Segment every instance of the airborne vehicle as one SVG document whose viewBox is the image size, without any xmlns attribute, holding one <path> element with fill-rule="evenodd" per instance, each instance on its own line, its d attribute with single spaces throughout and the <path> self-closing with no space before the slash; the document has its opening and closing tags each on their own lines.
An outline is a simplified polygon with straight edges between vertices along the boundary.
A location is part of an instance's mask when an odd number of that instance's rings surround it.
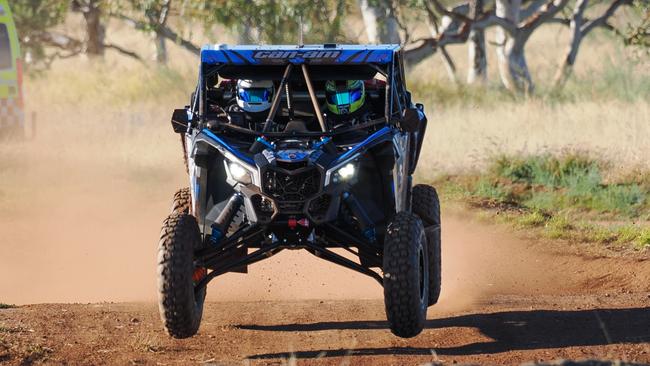
<svg viewBox="0 0 650 366">
<path fill-rule="evenodd" d="M 246 273 L 249 266 L 283 250 L 300 249 L 331 262 L 372 277 L 383 287 L 386 313 L 392 333 L 402 337 L 413 337 L 423 330 L 428 307 L 436 303 L 440 293 L 441 271 L 440 207 L 436 189 L 426 185 L 413 185 L 412 178 L 421 150 L 427 123 L 423 106 L 413 102 L 406 86 L 400 45 L 347 45 L 323 44 L 296 46 L 207 46 L 202 49 L 198 83 L 187 107 L 173 111 L 172 124 L 174 132 L 180 134 L 185 162 L 189 175 L 189 187 L 179 190 L 174 197 L 171 213 L 163 223 L 158 255 L 159 308 L 165 328 L 173 338 L 187 338 L 197 333 L 200 324 L 207 286 L 211 280 L 228 272 Z"/>
</svg>

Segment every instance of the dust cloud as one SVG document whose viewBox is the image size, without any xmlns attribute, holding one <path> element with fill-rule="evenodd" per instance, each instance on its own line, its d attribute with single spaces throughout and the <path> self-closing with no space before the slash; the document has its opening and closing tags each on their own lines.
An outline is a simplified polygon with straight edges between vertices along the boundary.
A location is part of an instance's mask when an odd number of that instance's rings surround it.
<svg viewBox="0 0 650 366">
<path fill-rule="evenodd" d="M 18 304 L 60 302 L 70 303 L 140 301 L 156 301 L 156 251 L 161 221 L 168 215 L 171 197 L 177 188 L 187 185 L 178 140 L 169 127 L 169 110 L 156 103 L 129 106 L 129 113 L 106 105 L 102 107 L 65 104 L 55 104 L 39 109 L 38 133 L 35 138 L 17 142 L 4 142 L 0 147 L 0 302 Z M 464 212 L 445 211 L 443 206 L 443 289 L 440 307 L 466 307 L 495 293 L 540 293 L 574 285 L 560 274 L 567 262 L 548 254 L 527 250 L 527 243 L 473 220 Z M 285 251 L 261 263 L 251 266 L 247 275 L 229 273 L 210 284 L 208 299 L 214 301 L 299 300 L 304 299 L 382 299 L 382 288 L 372 279 L 313 257 L 309 253 Z"/>
<path fill-rule="evenodd" d="M 118 164 L 102 164 L 69 156 L 98 156 L 95 146 L 101 146 L 102 141 L 87 141 L 74 147 L 72 155 L 48 154 L 37 141 L 27 141 L 19 146 L 27 160 L 26 169 L 15 174 L 12 187 L 7 180 L 1 185 L 5 195 L 14 190 L 22 195 L 1 211 L 0 232 L 0 302 L 21 304 L 54 302 L 77 303 L 95 302 L 152 301 L 156 300 L 156 251 L 160 225 L 168 212 L 172 193 L 186 180 L 180 160 L 173 155 L 161 160 L 169 162 L 167 166 L 150 166 L 140 170 Z M 539 280 L 534 265 L 539 259 L 519 255 L 523 246 L 465 217 L 460 213 L 444 215 L 443 240 L 443 291 L 440 303 L 443 307 L 467 306 L 492 292 L 514 291 L 530 291 Z M 212 281 L 208 292 L 210 301 L 299 300 L 308 299 L 382 299 L 382 288 L 372 279 L 321 260 L 301 251 L 285 251 L 248 269 L 250 274 L 229 274 Z M 176 146 L 177 141 L 171 138 L 163 143 Z"/>
</svg>

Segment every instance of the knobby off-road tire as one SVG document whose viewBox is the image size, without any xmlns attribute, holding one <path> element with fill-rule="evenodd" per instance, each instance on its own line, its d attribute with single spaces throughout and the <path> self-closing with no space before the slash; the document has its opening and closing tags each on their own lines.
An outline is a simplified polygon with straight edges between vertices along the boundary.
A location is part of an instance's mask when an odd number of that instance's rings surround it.
<svg viewBox="0 0 650 366">
<path fill-rule="evenodd" d="M 434 187 L 427 185 L 420 184 L 413 187 L 412 194 L 412 211 L 421 218 L 425 227 L 427 238 L 429 262 L 429 295 L 428 306 L 436 304 L 439 298 L 441 290 L 441 227 L 440 204 L 438 195 Z"/>
<path fill-rule="evenodd" d="M 171 210 L 171 214 L 188 214 L 190 210 L 191 202 L 191 195 L 189 187 L 185 187 L 180 189 L 175 193 L 172 204 Z"/>
<path fill-rule="evenodd" d="M 206 291 L 204 289 L 195 295 L 193 277 L 195 269 L 194 260 L 194 251 L 201 246 L 200 232 L 195 218 L 187 214 L 172 214 L 163 222 L 158 252 L 158 274 L 159 310 L 163 324 L 168 334 L 175 338 L 185 338 L 193 336 L 198 330 L 201 320 Z"/>
<path fill-rule="evenodd" d="M 385 309 L 390 328 L 395 335 L 407 338 L 417 336 L 425 326 L 428 298 L 428 261 L 426 235 L 421 221 L 416 215 L 406 212 L 399 212 L 388 225 L 384 246 L 383 260 Z"/>
</svg>

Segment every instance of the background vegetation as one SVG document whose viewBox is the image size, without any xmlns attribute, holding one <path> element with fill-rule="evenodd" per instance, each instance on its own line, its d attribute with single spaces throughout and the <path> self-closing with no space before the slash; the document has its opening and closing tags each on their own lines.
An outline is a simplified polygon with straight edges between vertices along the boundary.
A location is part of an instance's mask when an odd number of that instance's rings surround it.
<svg viewBox="0 0 650 366">
<path fill-rule="evenodd" d="M 650 103 L 650 59 L 643 45 L 647 40 L 647 3 L 623 4 L 608 20 L 619 32 L 600 26 L 581 41 L 579 62 L 574 63 L 572 75 L 558 89 L 554 79 L 562 64 L 573 34 L 566 21 L 550 21 L 538 27 L 526 42 L 526 62 L 535 88 L 531 94 L 504 86 L 498 60 L 497 27 L 484 29 L 486 63 L 481 78 L 469 83 L 464 76 L 476 67 L 467 50 L 475 46 L 469 37 L 447 44 L 443 22 L 465 24 L 428 2 L 317 1 L 306 4 L 302 2 L 227 1 L 209 2 L 31 0 L 15 4 L 30 71 L 25 85 L 28 116 L 34 116 L 37 124 L 28 123 L 27 135 L 35 136 L 28 142 L 7 141 L 0 144 L 0 213 L 28 214 L 31 205 L 46 207 L 73 189 L 90 191 L 118 186 L 136 187 L 140 196 L 163 197 L 185 182 L 177 137 L 170 132 L 168 121 L 171 109 L 185 105 L 195 82 L 198 45 L 203 43 L 272 42 L 297 43 L 301 16 L 305 42 L 345 41 L 354 42 L 380 41 L 390 37 L 391 16 L 399 39 L 410 51 L 429 41 L 426 56 L 409 64 L 409 86 L 416 100 L 425 104 L 430 121 L 417 180 L 439 182 L 445 200 L 479 207 L 487 216 L 547 237 L 606 244 L 612 247 L 643 248 L 648 246 L 649 209 Z M 577 3 L 566 2 L 554 18 L 571 21 Z M 587 18 L 601 15 L 613 3 L 601 2 L 587 8 Z M 375 10 L 377 25 L 375 40 L 363 14 Z M 487 2 L 483 16 L 492 16 L 495 4 Z M 448 3 L 446 9 L 458 11 L 456 4 Z M 440 22 L 433 33 L 430 28 L 432 21 Z"/>
</svg>

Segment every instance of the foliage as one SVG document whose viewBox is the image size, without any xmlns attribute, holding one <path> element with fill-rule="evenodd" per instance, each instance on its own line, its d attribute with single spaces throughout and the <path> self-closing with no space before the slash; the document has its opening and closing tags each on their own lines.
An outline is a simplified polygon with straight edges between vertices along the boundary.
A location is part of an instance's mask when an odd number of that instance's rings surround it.
<svg viewBox="0 0 650 366">
<path fill-rule="evenodd" d="M 646 54 L 650 55 L 650 1 L 646 0 L 638 0 L 634 2 L 634 9 L 641 14 L 641 20 L 638 25 L 634 26 L 628 25 L 628 31 L 625 35 L 625 42 L 627 45 L 638 46 L 645 49 Z"/>
<path fill-rule="evenodd" d="M 222 24 L 234 31 L 242 41 L 249 42 L 274 43 L 298 43 L 300 33 L 301 19 L 304 32 L 304 42 L 309 43 L 317 43 L 342 41 L 342 23 L 347 9 L 345 0 L 315 0 L 307 2 L 294 0 L 282 1 L 275 1 L 222 0 L 213 2 L 193 1 L 193 12 L 201 17 L 206 28 L 216 24 Z"/>
<path fill-rule="evenodd" d="M 55 26 L 63 22 L 68 11 L 69 2 L 65 0 L 26 0 L 11 2 L 11 7 L 23 50 L 23 52 L 36 61 L 41 60 L 45 58 L 46 52 L 44 45 L 41 41 L 42 35 Z"/>
</svg>

